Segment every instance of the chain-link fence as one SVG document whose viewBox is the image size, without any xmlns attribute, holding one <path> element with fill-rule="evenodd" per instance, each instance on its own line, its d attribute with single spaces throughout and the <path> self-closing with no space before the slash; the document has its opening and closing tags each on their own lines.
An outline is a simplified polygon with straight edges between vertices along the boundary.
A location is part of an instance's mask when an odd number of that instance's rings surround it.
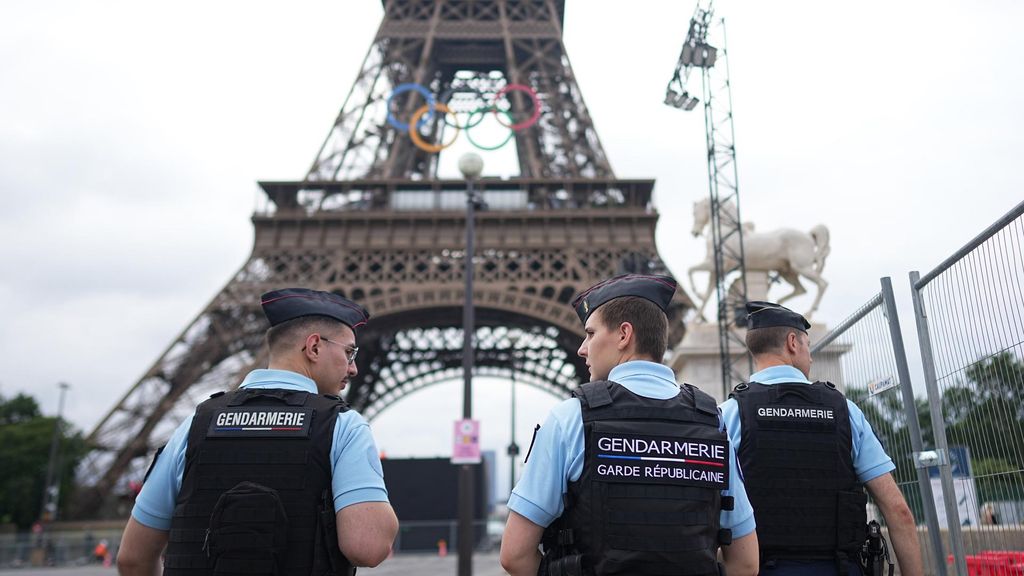
<svg viewBox="0 0 1024 576">
<path fill-rule="evenodd" d="M 918 468 L 916 456 L 922 449 L 922 435 L 919 426 L 918 411 L 927 412 L 926 401 L 914 399 L 890 278 L 882 278 L 880 292 L 812 346 L 812 376 L 818 380 L 832 381 L 843 389 L 847 397 L 859 407 L 896 467 L 892 474 L 920 525 L 918 529 L 923 550 L 926 574 L 944 575 L 946 566 L 930 482 L 926 471 Z M 868 513 L 885 526 L 884 519 L 872 503 Z"/>
<path fill-rule="evenodd" d="M 949 527 L 951 542 L 959 573 L 966 573 L 969 563 L 980 565 L 985 550 L 1024 550 L 1024 437 L 1024 270 L 1024 201 L 924 277 L 913 271 L 910 276 L 931 416 L 940 463 L 938 479 L 946 496 L 942 522 Z"/>
</svg>

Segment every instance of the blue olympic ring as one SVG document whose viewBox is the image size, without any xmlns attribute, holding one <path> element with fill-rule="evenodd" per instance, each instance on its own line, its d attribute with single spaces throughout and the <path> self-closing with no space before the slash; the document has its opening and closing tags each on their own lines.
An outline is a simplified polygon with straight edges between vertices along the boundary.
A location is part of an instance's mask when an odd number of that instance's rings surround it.
<svg viewBox="0 0 1024 576">
<path fill-rule="evenodd" d="M 387 118 L 388 123 L 396 129 L 405 132 L 409 131 L 410 127 L 408 123 L 403 123 L 396 118 L 391 110 L 391 105 L 395 96 L 405 92 L 414 91 L 418 92 L 426 99 L 428 107 L 428 112 L 424 116 L 417 124 L 417 128 L 421 128 L 432 118 L 436 104 L 436 100 L 433 94 L 426 88 L 421 85 L 413 83 L 404 83 L 395 87 L 388 99 L 387 104 L 388 115 Z"/>
</svg>

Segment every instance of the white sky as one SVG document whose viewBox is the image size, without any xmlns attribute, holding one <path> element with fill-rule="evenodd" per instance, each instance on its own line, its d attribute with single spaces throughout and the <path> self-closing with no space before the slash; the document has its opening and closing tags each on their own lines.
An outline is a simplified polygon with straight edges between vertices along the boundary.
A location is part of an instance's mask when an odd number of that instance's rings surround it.
<svg viewBox="0 0 1024 576">
<path fill-rule="evenodd" d="M 57 381 L 71 382 L 66 417 L 89 431 L 242 264 L 251 250 L 250 215 L 257 197 L 255 180 L 299 179 L 305 174 L 356 76 L 382 14 L 375 0 L 162 2 L 36 0 L 4 3 L 0 10 L 0 218 L 0 298 L 5 303 L 0 335 L 0 395 L 28 392 L 40 398 L 45 413 L 55 413 Z M 930 269 L 1022 199 L 1024 177 L 1018 165 L 1024 149 L 1024 67 L 1023 4 L 1011 0 L 719 2 L 719 14 L 727 16 L 743 215 L 761 230 L 827 224 L 833 250 L 823 273 L 831 284 L 816 320 L 835 325 L 878 290 L 880 276 L 893 276 L 911 353 L 916 347 L 909 315 L 907 271 Z M 568 0 L 565 40 L 576 76 L 617 176 L 656 179 L 659 251 L 677 277 L 704 258 L 704 243 L 689 236 L 692 202 L 707 195 L 702 113 L 671 110 L 661 102 L 692 12 L 693 2 Z M 380 445 L 389 455 L 446 455 L 461 396 L 456 382 L 407 397 L 373 423 Z M 493 382 L 476 390 L 485 447 L 503 453 L 507 438 L 507 385 Z M 524 449 L 534 422 L 541 419 L 555 399 L 524 390 L 517 432 Z M 507 488 L 505 466 L 499 468 L 499 491 Z"/>
</svg>

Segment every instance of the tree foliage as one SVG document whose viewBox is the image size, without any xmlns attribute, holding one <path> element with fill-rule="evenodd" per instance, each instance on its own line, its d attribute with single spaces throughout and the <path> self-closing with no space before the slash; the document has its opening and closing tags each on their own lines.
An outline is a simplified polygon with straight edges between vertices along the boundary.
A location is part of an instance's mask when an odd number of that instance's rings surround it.
<svg viewBox="0 0 1024 576">
<path fill-rule="evenodd" d="M 60 439 L 59 443 L 61 492 L 60 503 L 61 510 L 66 508 L 73 486 L 73 475 L 75 467 L 85 453 L 85 442 L 80 432 L 74 431 L 69 424 L 56 418 L 43 416 L 35 399 L 26 395 L 21 394 L 9 399 L 0 396 L 0 523 L 14 523 L 21 529 L 27 528 L 40 517 L 51 443 L 56 425 L 59 426 Z"/>
<path fill-rule="evenodd" d="M 945 423 L 948 445 L 968 445 L 971 454 L 972 466 L 980 501 L 1003 500 L 1019 500 L 1024 498 L 1020 485 L 1024 472 L 1024 382 L 1024 364 L 1014 353 L 1006 351 L 976 362 L 964 370 L 965 380 L 945 390 L 942 399 L 942 410 Z"/>
<path fill-rule="evenodd" d="M 941 410 L 949 446 L 967 446 L 970 452 L 972 469 L 979 502 L 1024 499 L 1024 402 L 1024 363 L 1013 352 L 1003 352 L 977 361 L 965 369 L 960 380 L 942 391 Z M 854 388 L 847 391 L 848 397 L 861 408 L 875 433 L 896 465 L 894 479 L 903 486 L 917 483 L 916 469 L 910 452 L 908 423 L 902 408 L 902 396 L 891 392 L 870 397 L 864 388 Z M 916 398 L 916 410 L 924 448 L 929 449 L 935 446 L 929 402 L 927 398 Z M 907 497 L 916 515 L 921 511 L 915 489 Z"/>
</svg>

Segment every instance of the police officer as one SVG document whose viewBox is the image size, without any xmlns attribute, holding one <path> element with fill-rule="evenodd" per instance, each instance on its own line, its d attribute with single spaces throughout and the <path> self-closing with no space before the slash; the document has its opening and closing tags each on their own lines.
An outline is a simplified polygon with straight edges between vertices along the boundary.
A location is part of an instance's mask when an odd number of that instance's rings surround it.
<svg viewBox="0 0 1024 576">
<path fill-rule="evenodd" d="M 860 574 L 856 556 L 866 538 L 865 486 L 886 520 L 902 575 L 922 575 L 922 560 L 914 519 L 890 472 L 895 469 L 859 408 L 837 391 L 832 383 L 809 382 L 811 360 L 808 332 L 811 324 L 802 316 L 778 304 L 756 301 L 747 304 L 747 346 L 757 366 L 748 383 L 740 383 L 721 407 L 731 443 L 736 447 L 757 521 L 763 576 Z"/>
<path fill-rule="evenodd" d="M 665 311 L 676 289 L 676 282 L 670 277 L 630 274 L 600 282 L 572 301 L 587 334 L 578 352 L 589 368 L 592 381 L 575 390 L 572 398 L 557 405 L 536 435 L 523 475 L 509 499 L 509 517 L 501 548 L 501 564 L 512 576 L 545 573 L 553 575 L 656 574 L 718 575 L 716 555 L 720 545 L 729 576 L 754 575 L 757 568 L 757 544 L 753 515 L 713 399 L 689 384 L 677 385 L 673 371 L 659 363 L 666 351 L 668 326 Z M 537 547 L 543 541 L 543 558 Z"/>
<path fill-rule="evenodd" d="M 126 525 L 117 564 L 122 574 L 159 574 L 159 558 L 164 553 L 164 574 L 199 576 L 210 574 L 351 574 L 354 566 L 375 566 L 387 558 L 399 524 L 389 503 L 377 450 L 367 422 L 337 395 L 357 373 L 355 330 L 369 320 L 366 309 L 333 293 L 294 288 L 268 292 L 262 296 L 262 308 L 272 327 L 268 331 L 269 368 L 251 371 L 236 391 L 216 394 L 198 406 L 193 417 L 183 422 L 157 455 Z"/>
</svg>

